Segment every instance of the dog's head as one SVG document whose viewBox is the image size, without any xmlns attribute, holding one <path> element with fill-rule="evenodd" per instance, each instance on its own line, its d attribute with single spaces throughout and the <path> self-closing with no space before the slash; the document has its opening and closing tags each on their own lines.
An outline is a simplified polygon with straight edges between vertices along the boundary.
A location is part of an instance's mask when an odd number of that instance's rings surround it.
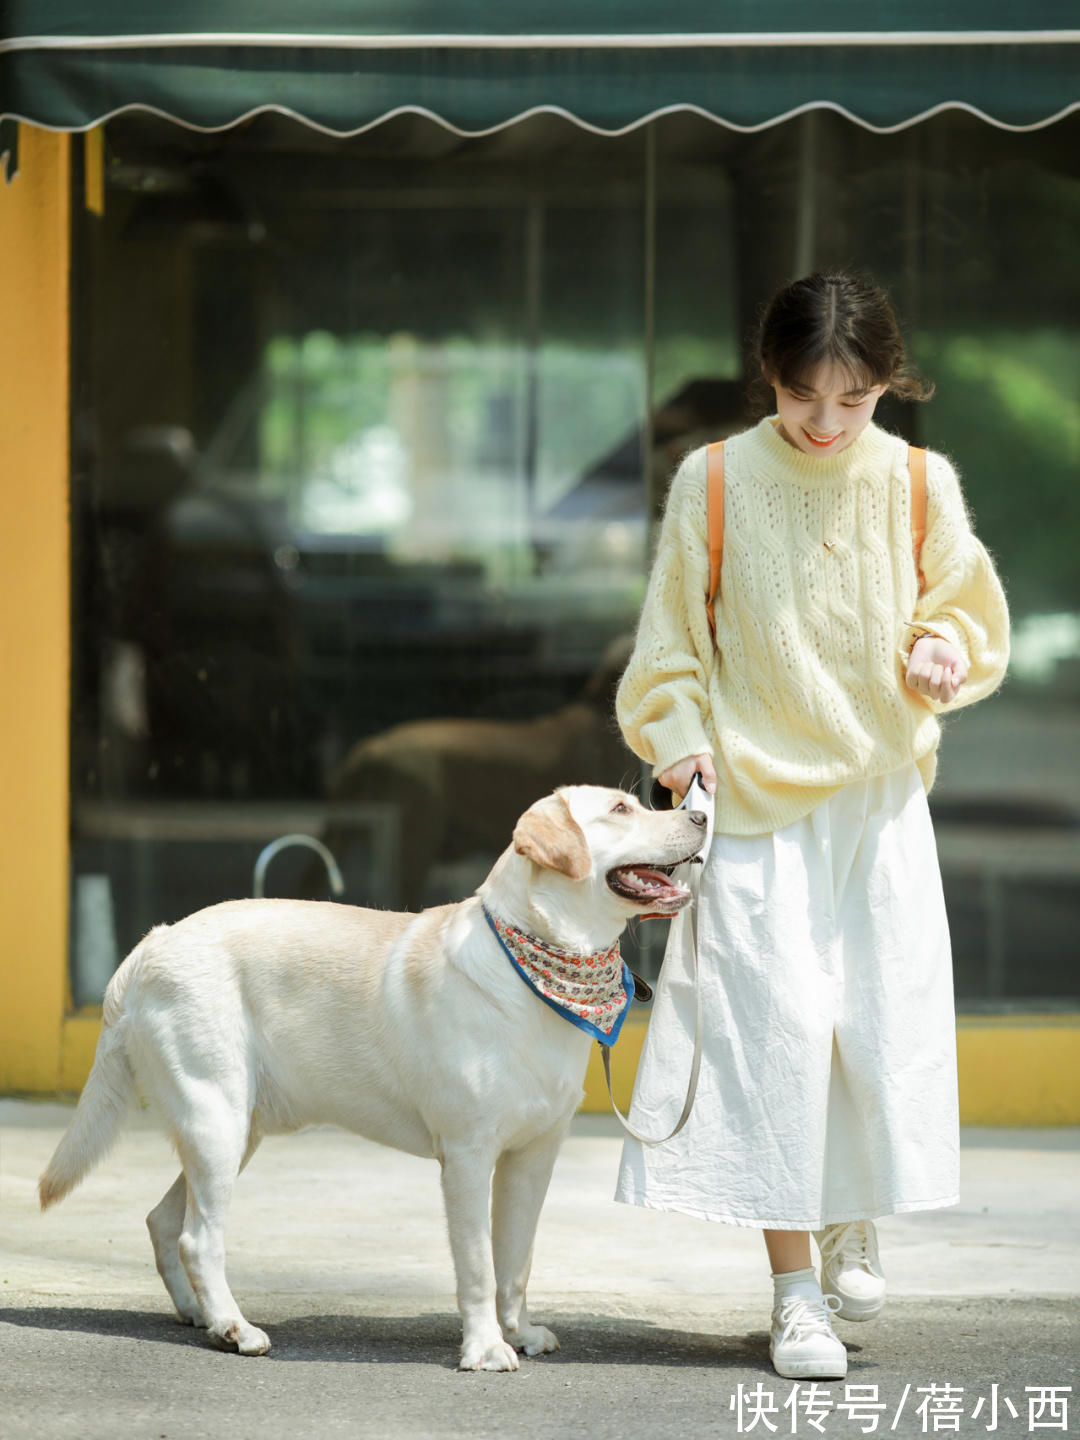
<svg viewBox="0 0 1080 1440">
<path fill-rule="evenodd" d="M 592 786 L 565 787 L 533 804 L 520 818 L 513 834 L 513 847 L 480 892 L 498 899 L 492 884 L 511 884 L 527 893 L 527 910 L 545 920 L 550 939 L 562 924 L 578 932 L 584 927 L 613 938 L 631 916 L 649 914 L 674 915 L 692 900 L 689 888 L 673 878 L 673 869 L 697 855 L 707 837 L 704 817 L 684 810 L 650 811 L 628 792 Z M 513 867 L 509 856 L 518 857 Z"/>
</svg>

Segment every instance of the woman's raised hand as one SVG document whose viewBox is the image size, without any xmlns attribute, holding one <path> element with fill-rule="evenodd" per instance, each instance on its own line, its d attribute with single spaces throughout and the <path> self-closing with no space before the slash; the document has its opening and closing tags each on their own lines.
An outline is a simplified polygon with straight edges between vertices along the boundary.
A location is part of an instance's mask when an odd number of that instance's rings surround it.
<svg viewBox="0 0 1080 1440">
<path fill-rule="evenodd" d="M 968 677 L 968 668 L 963 656 L 957 648 L 939 637 L 924 635 L 915 642 L 910 651 L 905 679 L 908 687 L 943 704 L 951 703 Z"/>
</svg>

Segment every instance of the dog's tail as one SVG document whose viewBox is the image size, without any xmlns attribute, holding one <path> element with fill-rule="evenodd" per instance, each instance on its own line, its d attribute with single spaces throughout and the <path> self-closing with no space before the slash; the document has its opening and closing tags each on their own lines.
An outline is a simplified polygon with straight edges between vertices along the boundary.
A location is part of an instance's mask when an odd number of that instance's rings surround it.
<svg viewBox="0 0 1080 1440">
<path fill-rule="evenodd" d="M 125 1048 L 124 993 L 137 965 L 145 940 L 131 952 L 110 983 L 104 1001 L 102 1030 L 91 1071 L 81 1095 L 72 1121 L 40 1178 L 38 1188 L 40 1203 L 43 1210 L 60 1201 L 77 1186 L 110 1149 L 117 1139 L 134 1093 L 134 1078 Z"/>
</svg>

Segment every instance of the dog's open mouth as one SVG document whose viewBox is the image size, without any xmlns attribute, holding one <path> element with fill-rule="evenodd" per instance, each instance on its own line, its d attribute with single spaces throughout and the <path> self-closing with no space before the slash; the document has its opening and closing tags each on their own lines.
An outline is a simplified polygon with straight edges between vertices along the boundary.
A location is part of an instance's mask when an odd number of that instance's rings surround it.
<svg viewBox="0 0 1080 1440">
<path fill-rule="evenodd" d="M 672 873 L 680 862 L 667 865 L 655 865 L 635 864 L 618 867 L 608 872 L 606 879 L 610 889 L 619 896 L 643 907 L 675 911 L 684 907 L 691 899 L 691 892 L 688 887 L 672 880 Z"/>
</svg>

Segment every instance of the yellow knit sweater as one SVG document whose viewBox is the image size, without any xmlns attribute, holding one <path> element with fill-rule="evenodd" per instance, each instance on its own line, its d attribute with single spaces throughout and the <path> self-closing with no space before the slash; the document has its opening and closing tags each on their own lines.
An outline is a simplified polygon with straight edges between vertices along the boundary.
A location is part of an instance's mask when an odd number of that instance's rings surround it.
<svg viewBox="0 0 1080 1440">
<path fill-rule="evenodd" d="M 907 443 L 871 425 L 848 447 L 832 458 L 804 454 L 778 435 L 774 420 L 764 420 L 725 445 L 725 534 L 714 646 L 704 606 L 708 577 L 705 449 L 690 452 L 674 476 L 634 648 L 617 694 L 617 715 L 628 744 L 659 773 L 687 756 L 711 751 L 718 773 L 716 825 L 722 833 L 755 834 L 791 824 L 849 781 L 881 775 L 916 761 L 928 790 L 933 782 L 943 706 L 906 688 L 904 673 L 912 620 L 931 628 L 963 651 L 970 673 L 951 709 L 990 695 L 1003 680 L 1008 658 L 1008 614 L 1002 588 L 986 551 L 972 532 L 956 473 L 947 460 L 931 451 L 927 465 L 927 531 L 921 554 L 926 587 L 920 597 L 912 550 Z"/>
</svg>

